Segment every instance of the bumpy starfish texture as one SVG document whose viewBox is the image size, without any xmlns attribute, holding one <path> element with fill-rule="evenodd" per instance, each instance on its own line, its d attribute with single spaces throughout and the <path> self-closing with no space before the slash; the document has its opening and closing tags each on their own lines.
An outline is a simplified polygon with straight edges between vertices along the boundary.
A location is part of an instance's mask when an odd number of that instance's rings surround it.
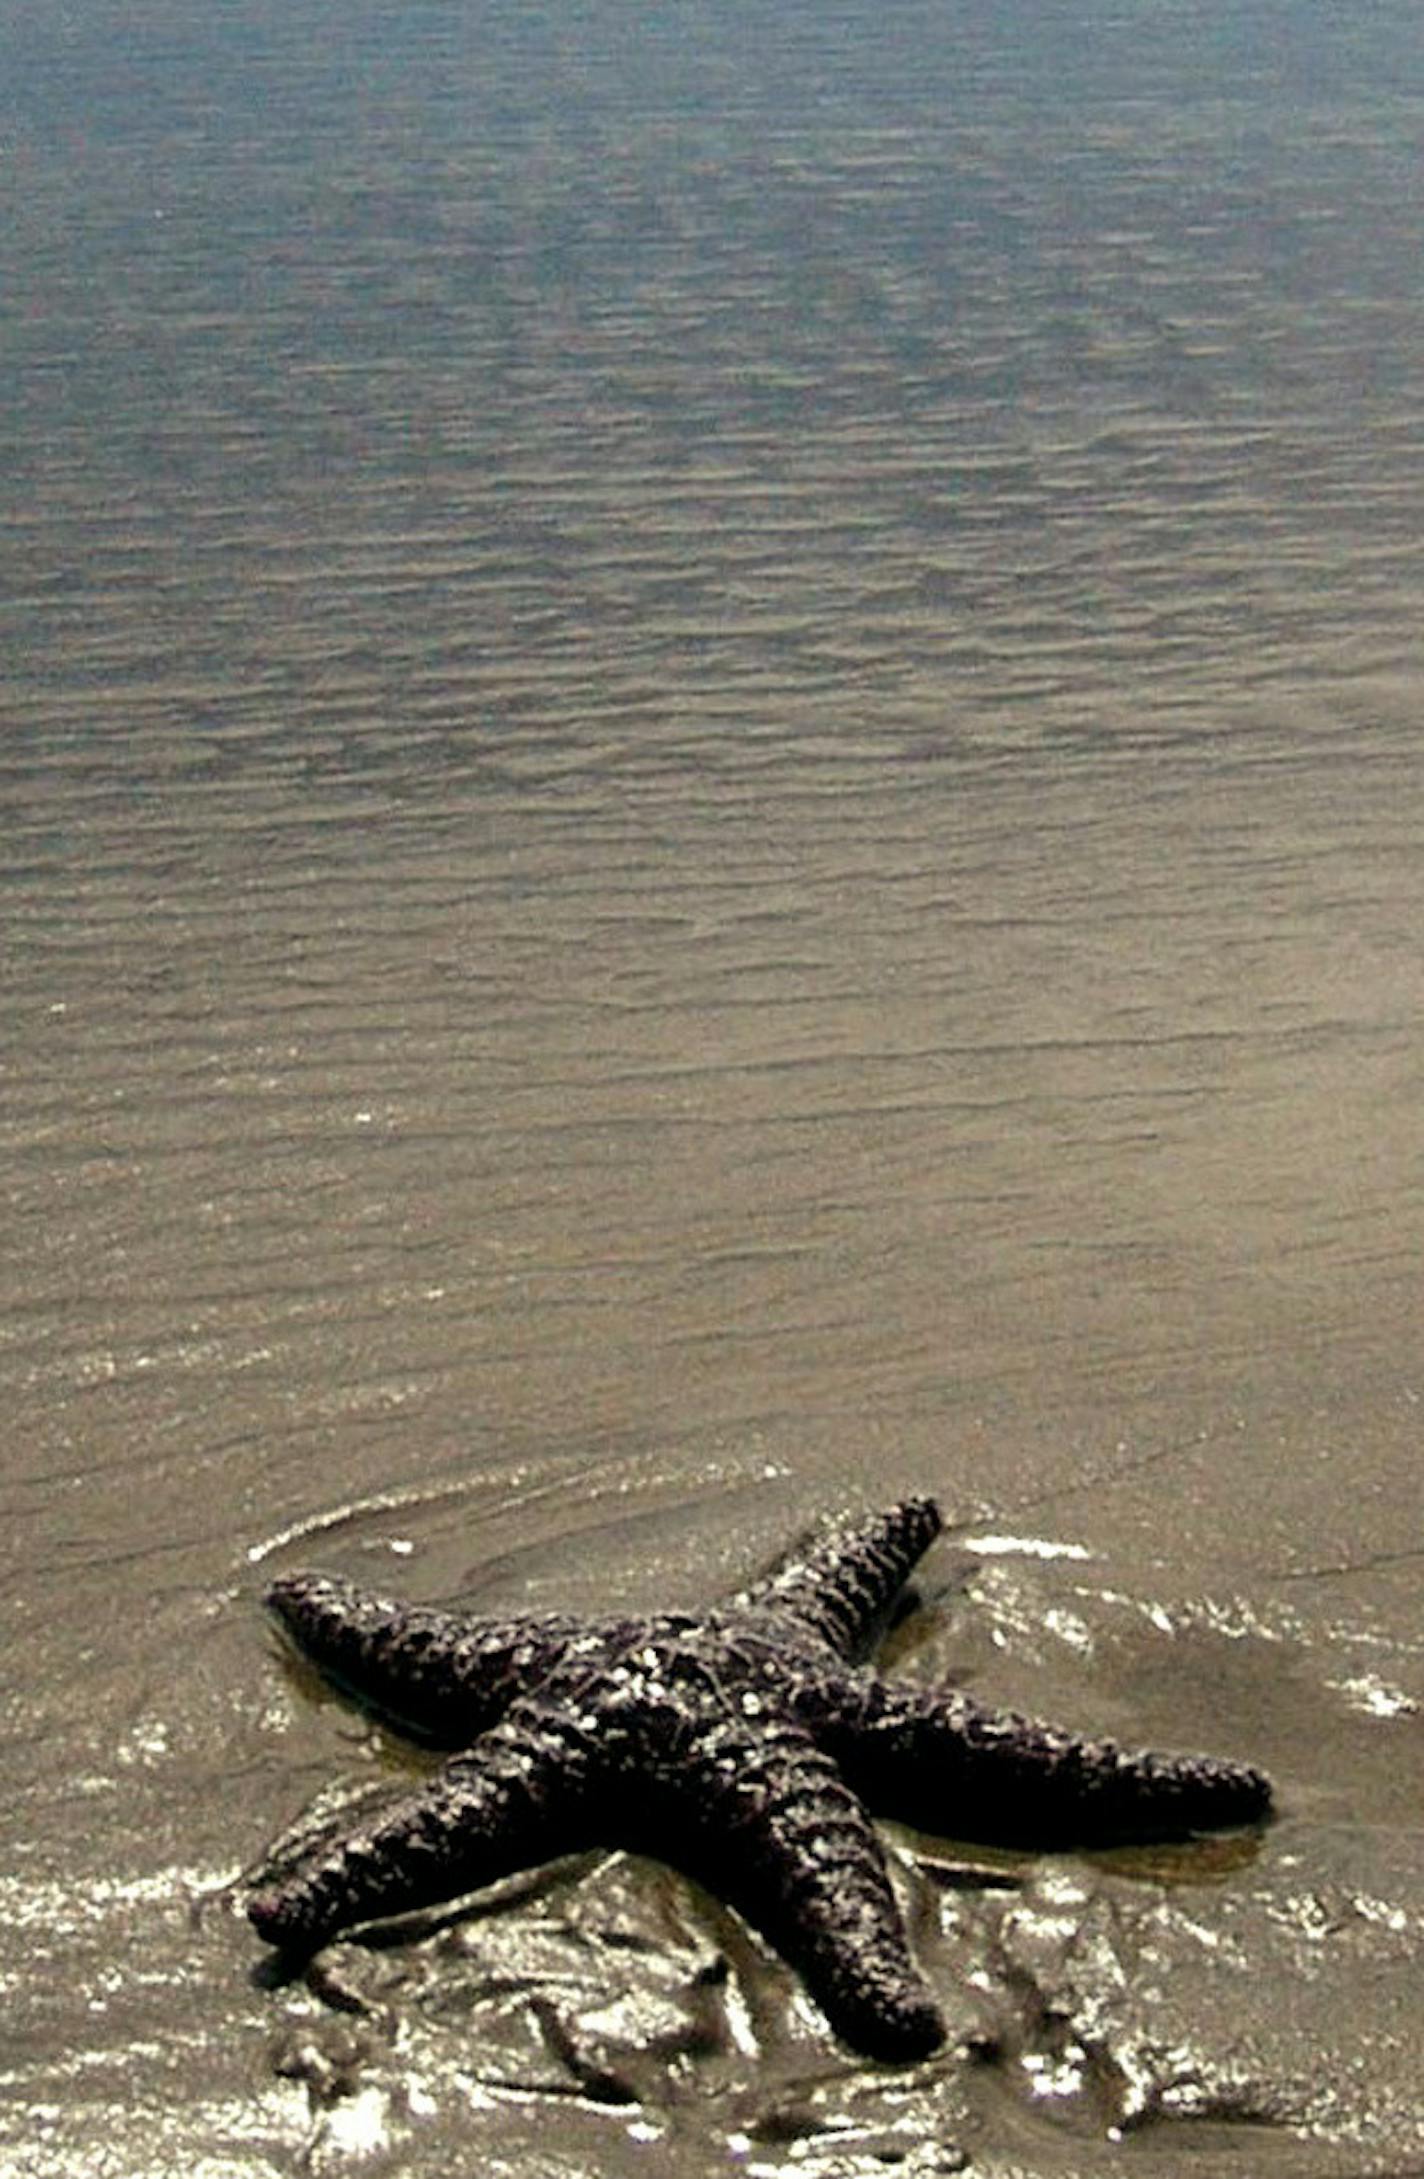
<svg viewBox="0 0 1424 2179">
<path fill-rule="evenodd" d="M 317 1846 L 254 1894 L 249 1918 L 268 1943 L 306 1954 L 353 1926 L 439 1903 L 566 1853 L 597 1847 L 628 1847 L 675 1864 L 736 1907 L 799 1972 L 836 2033 L 865 2055 L 906 2062 L 943 2041 L 942 2019 L 913 1962 L 871 1813 L 899 1818 L 931 1833 L 1025 1844 L 1098 1844 L 1249 1824 L 1268 1812 L 1271 1786 L 1258 1770 L 1205 1757 L 1132 1752 L 984 1706 L 960 1691 L 898 1688 L 856 1664 L 881 1630 L 907 1575 L 942 1525 L 934 1502 L 916 1498 L 827 1537 L 713 1611 L 588 1620 L 557 1616 L 487 1619 L 391 1601 L 317 1573 L 279 1579 L 267 1600 L 294 1641 L 332 1681 L 411 1734 L 459 1752 L 424 1786 L 336 1843 Z"/>
</svg>

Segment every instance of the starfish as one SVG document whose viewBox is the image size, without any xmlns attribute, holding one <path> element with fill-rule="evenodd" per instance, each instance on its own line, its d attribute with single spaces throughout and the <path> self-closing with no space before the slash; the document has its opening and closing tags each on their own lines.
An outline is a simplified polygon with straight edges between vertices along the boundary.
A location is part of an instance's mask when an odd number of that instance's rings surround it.
<svg viewBox="0 0 1424 2179">
<path fill-rule="evenodd" d="M 858 1663 L 884 1626 L 908 1574 L 942 1527 L 934 1501 L 918 1497 L 831 1533 L 718 1609 L 590 1619 L 554 1615 L 491 1619 L 392 1601 L 314 1572 L 279 1578 L 267 1600 L 289 1635 L 330 1680 L 412 1735 L 458 1752 L 423 1786 L 338 1841 L 317 1844 L 254 1893 L 247 1912 L 265 1941 L 303 1957 L 355 1926 L 446 1901 L 572 1851 L 623 1846 L 671 1862 L 732 1904 L 800 1974 L 834 2031 L 861 2054 L 902 2063 L 927 2055 L 944 2039 L 942 2018 L 913 1961 L 871 1812 L 935 1833 L 1021 1844 L 1099 1844 L 1250 1824 L 1268 1814 L 1272 1789 L 1261 1771 L 1208 1757 L 1134 1752 L 985 1706 L 963 1691 L 894 1685 Z"/>
</svg>

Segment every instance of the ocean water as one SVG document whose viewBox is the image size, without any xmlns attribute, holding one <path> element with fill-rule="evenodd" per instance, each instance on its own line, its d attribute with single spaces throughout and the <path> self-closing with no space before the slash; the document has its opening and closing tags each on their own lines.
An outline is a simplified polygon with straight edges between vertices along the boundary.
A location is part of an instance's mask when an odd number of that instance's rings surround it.
<svg viewBox="0 0 1424 2179">
<path fill-rule="evenodd" d="M 0 2170 L 29 2175 L 717 2173 L 1404 2175 L 1424 2161 L 1419 1353 L 1424 435 L 1424 32 L 1406 7 L 1107 5 L 373 5 L 40 7 L 0 4 L 0 787 L 3 1503 L 8 1625 Z M 947 2053 L 910 2075 L 859 2064 L 731 1915 L 654 1862 L 564 1866 L 394 1949 L 347 1946 L 313 1983 L 273 1980 L 240 1913 L 244 1876 L 302 1809 L 420 1763 L 282 1658 L 260 1610 L 271 1572 L 309 1562 L 492 1608 L 711 1600 L 822 1512 L 932 1490 L 951 1523 L 895 1665 L 1132 1740 L 1210 1747 L 1271 1769 L 1280 1813 L 1261 1838 L 1097 1858 L 1008 1856 L 988 1841 L 889 1838 L 919 1953 L 952 2021 Z"/>
</svg>

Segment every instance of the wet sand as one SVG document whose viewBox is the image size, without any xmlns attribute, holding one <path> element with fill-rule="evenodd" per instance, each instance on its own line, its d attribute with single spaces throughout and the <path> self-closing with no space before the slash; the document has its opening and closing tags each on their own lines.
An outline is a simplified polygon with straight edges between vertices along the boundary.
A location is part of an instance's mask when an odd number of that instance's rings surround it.
<svg viewBox="0 0 1424 2179">
<path fill-rule="evenodd" d="M 10 1933 L 0 2168 L 17 2174 L 375 2172 L 905 2174 L 1405 2174 L 1424 2160 L 1418 1430 L 1421 526 L 1420 52 L 1402 13 L 1342 29 L 1314 7 L 1134 23 L 920 11 L 888 42 L 868 12 L 746 17 L 735 47 L 706 10 L 637 39 L 601 4 L 548 24 L 428 5 L 390 22 L 324 6 L 202 30 L 156 5 L 116 45 L 88 20 L 17 28 L 6 112 L 17 190 L 0 235 L 8 358 L 0 554 L 3 643 L 3 1531 L 13 1641 L 0 1892 Z M 240 1874 L 315 1799 L 345 1801 L 420 1762 L 282 1660 L 259 1609 L 271 1573 L 307 1562 L 497 1608 L 711 1599 L 822 1510 L 933 1490 L 951 1521 L 892 1662 L 1125 1739 L 1217 1749 L 1273 1771 L 1281 1813 L 1261 1839 L 1047 1859 L 893 1833 L 897 1883 L 953 2034 L 945 2055 L 907 2075 L 855 2062 L 736 1919 L 662 1868 L 621 1858 L 556 1869 L 401 1947 L 344 1948 L 319 1988 L 273 1983 L 240 1914 Z"/>
</svg>

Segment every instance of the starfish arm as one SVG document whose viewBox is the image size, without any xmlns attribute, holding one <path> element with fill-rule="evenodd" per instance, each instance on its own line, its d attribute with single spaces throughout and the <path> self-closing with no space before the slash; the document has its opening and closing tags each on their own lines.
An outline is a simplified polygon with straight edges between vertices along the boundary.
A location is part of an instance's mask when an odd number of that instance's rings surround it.
<svg viewBox="0 0 1424 2179">
<path fill-rule="evenodd" d="M 424 1786 L 332 1846 L 323 1847 L 258 1890 L 248 1903 L 248 1917 L 260 1936 L 275 1946 L 308 1954 L 355 1924 L 433 1906 L 594 1842 L 597 1760 L 586 1729 L 533 1701 L 520 1703 L 467 1753 L 450 1761 Z"/>
<path fill-rule="evenodd" d="M 937 1505 L 929 1498 L 905 1500 L 853 1527 L 836 1530 L 800 1556 L 743 1590 L 728 1608 L 762 1613 L 815 1635 L 845 1659 L 862 1652 L 880 1628 L 909 1573 L 940 1532 L 942 1521 Z"/>
<path fill-rule="evenodd" d="M 944 2040 L 943 2021 L 913 1963 L 876 1831 L 831 1762 L 795 1724 L 772 1716 L 754 1725 L 736 1719 L 705 1735 L 680 1777 L 676 1798 L 685 1820 L 683 1866 L 731 1902 L 798 1972 L 834 2030 L 852 2047 L 870 2056 L 901 2063 L 926 2055 Z"/>
<path fill-rule="evenodd" d="M 281 1577 L 268 1592 L 267 1603 L 294 1644 L 325 1676 L 370 1709 L 432 1745 L 460 1748 L 499 1718 L 512 1702 L 554 1668 L 571 1640 L 585 1628 L 578 1621 L 554 1616 L 491 1620 L 474 1619 L 429 1607 L 408 1605 L 365 1590 L 348 1581 L 310 1572 Z"/>
<path fill-rule="evenodd" d="M 890 1688 L 867 1674 L 808 1682 L 797 1704 L 798 1715 L 870 1808 L 939 1835 L 989 1838 L 1016 1845 L 1087 1845 L 1181 1837 L 1260 1822 L 1271 1810 L 1271 1782 L 1258 1769 L 1206 1756 L 1129 1750 L 1108 1739 L 1086 1739 L 1011 1711 L 994 1711 L 959 1690 L 920 1692 Z"/>
</svg>

